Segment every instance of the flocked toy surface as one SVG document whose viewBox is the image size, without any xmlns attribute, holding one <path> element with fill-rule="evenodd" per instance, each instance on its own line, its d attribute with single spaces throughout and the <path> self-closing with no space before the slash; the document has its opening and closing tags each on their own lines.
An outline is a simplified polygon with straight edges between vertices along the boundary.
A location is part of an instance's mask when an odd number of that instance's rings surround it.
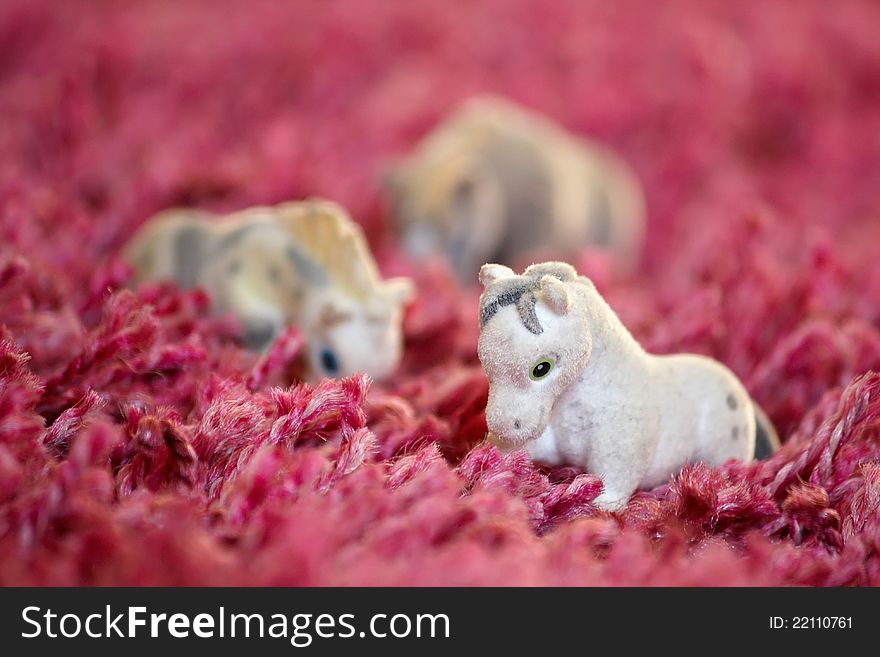
<svg viewBox="0 0 880 657">
<path fill-rule="evenodd" d="M 562 254 L 590 243 L 607 247 L 624 270 L 636 261 L 644 233 L 644 202 L 640 183 L 632 171 L 619 157 L 600 144 L 571 135 L 555 122 L 503 99 L 489 96 L 468 100 L 422 140 L 412 154 L 391 170 L 387 182 L 395 217 L 406 249 L 417 258 L 432 252 L 444 252 L 463 281 L 472 282 L 482 262 L 510 262 L 535 249 L 547 248 Z"/>
<path fill-rule="evenodd" d="M 650 355 L 638 344 L 587 277 L 579 276 L 568 263 L 552 262 L 529 266 L 521 276 L 504 265 L 486 264 L 479 273 L 484 289 L 480 303 L 479 356 L 490 383 L 486 417 L 492 440 L 503 450 L 522 448 L 535 460 L 552 465 L 577 465 L 603 478 L 604 490 L 595 503 L 606 510 L 621 509 L 635 490 L 664 483 L 688 461 L 702 461 L 714 467 L 730 459 L 751 460 L 755 453 L 758 428 L 763 442 L 775 442 L 774 433 L 736 376 L 718 361 L 696 355 Z"/>
<path fill-rule="evenodd" d="M 359 227 L 340 206 L 330 202 L 313 200 L 286 203 L 271 207 L 255 207 L 221 217 L 186 209 L 167 210 L 150 219 L 129 242 L 124 255 L 134 268 L 137 281 L 168 279 L 185 288 L 202 287 L 210 294 L 215 312 L 234 314 L 242 324 L 245 345 L 254 350 L 264 350 L 288 324 L 297 324 L 305 336 L 307 374 L 314 379 L 322 376 L 341 377 L 361 371 L 381 380 L 398 366 L 402 349 L 401 324 L 404 304 L 413 292 L 410 280 L 402 278 L 382 280 Z"/>
</svg>

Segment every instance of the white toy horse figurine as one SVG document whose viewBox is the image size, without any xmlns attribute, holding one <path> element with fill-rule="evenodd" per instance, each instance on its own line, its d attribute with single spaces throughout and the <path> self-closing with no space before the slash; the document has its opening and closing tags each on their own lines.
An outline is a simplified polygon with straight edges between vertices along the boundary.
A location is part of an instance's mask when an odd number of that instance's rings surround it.
<svg viewBox="0 0 880 657">
<path fill-rule="evenodd" d="M 480 331 L 478 353 L 490 383 L 486 419 L 494 441 L 503 451 L 524 448 L 531 458 L 552 465 L 577 465 L 601 477 L 605 488 L 595 503 L 605 510 L 619 510 L 637 489 L 662 484 L 688 461 L 702 461 L 714 467 L 730 459 L 752 460 L 757 440 L 773 444 L 776 434 L 734 374 L 717 361 L 697 355 L 649 355 L 636 341 L 586 277 L 579 276 L 569 264 L 553 262 L 529 266 L 521 276 L 503 265 L 489 264 L 482 266 L 479 279 L 485 288 L 480 300 Z"/>
</svg>

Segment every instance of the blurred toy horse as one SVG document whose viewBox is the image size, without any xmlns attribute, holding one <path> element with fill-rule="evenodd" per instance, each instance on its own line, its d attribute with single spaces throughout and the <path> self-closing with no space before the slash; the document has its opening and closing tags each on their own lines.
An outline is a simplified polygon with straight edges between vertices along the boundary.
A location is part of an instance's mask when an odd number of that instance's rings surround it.
<svg viewBox="0 0 880 657">
<path fill-rule="evenodd" d="M 265 350 L 287 324 L 298 324 L 306 340 L 304 359 L 309 377 L 344 377 L 362 371 L 380 380 L 395 370 L 401 358 L 403 306 L 414 290 L 409 278 L 382 279 L 359 227 L 340 206 L 326 201 L 312 200 L 246 209 L 221 218 L 193 210 L 175 209 L 157 214 L 142 227 L 126 247 L 125 256 L 135 270 L 136 281 L 168 279 L 185 288 L 202 287 L 210 294 L 214 312 L 236 315 L 242 326 L 245 346 L 254 350 Z"/>
<path fill-rule="evenodd" d="M 755 453 L 757 433 L 762 444 L 776 441 L 771 425 L 758 427 L 755 406 L 737 377 L 719 362 L 697 355 L 655 356 L 647 353 L 634 339 L 587 278 L 579 276 L 569 264 L 552 262 L 531 266 L 520 276 L 503 265 L 483 265 L 479 277 L 485 288 L 480 303 L 479 356 L 491 384 L 486 414 L 488 427 L 497 445 L 505 450 L 524 448 L 532 458 L 551 465 L 574 464 L 602 477 L 605 487 L 595 504 L 610 511 L 621 508 L 636 489 L 661 484 L 689 461 L 702 461 L 714 467 L 730 459 L 751 460 Z M 767 420 L 758 412 L 762 425 Z"/>
<path fill-rule="evenodd" d="M 514 262 L 537 249 L 568 255 L 587 245 L 599 246 L 610 254 L 616 267 L 624 271 L 634 268 L 640 254 L 645 225 L 645 205 L 640 181 L 624 160 L 602 144 L 571 134 L 553 120 L 499 97 L 483 96 L 464 102 L 426 136 L 407 157 L 390 169 L 386 178 L 386 189 L 403 246 L 417 260 L 433 253 L 444 253 L 461 280 L 471 283 L 481 264 L 493 260 Z"/>
</svg>

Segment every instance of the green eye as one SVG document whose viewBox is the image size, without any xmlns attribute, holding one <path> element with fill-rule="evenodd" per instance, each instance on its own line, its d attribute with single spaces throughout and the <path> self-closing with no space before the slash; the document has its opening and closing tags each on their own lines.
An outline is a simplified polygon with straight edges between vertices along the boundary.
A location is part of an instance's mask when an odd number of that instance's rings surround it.
<svg viewBox="0 0 880 657">
<path fill-rule="evenodd" d="M 543 358 L 535 363 L 530 370 L 530 379 L 537 380 L 544 378 L 550 373 L 555 365 L 555 361 L 550 358 Z"/>
</svg>

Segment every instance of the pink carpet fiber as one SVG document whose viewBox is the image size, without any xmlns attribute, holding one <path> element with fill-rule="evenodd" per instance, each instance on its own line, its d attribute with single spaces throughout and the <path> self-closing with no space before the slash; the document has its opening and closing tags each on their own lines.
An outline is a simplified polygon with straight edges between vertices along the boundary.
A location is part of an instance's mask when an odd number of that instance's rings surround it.
<svg viewBox="0 0 880 657">
<path fill-rule="evenodd" d="M 867 1 L 505 1 L 55 2 L 6 0 L 0 7 L 0 584 L 131 585 L 878 585 L 880 577 L 880 4 Z M 585 251 L 578 262 L 641 341 L 655 352 L 692 351 L 717 357 L 733 369 L 778 426 L 785 446 L 766 463 L 688 466 L 665 486 L 638 494 L 621 514 L 600 513 L 592 504 L 602 483 L 588 472 L 538 469 L 519 453 L 505 457 L 482 442 L 487 384 L 476 356 L 478 289 L 458 286 L 441 263 L 409 264 L 397 248 L 381 196 L 381 172 L 457 102 L 480 91 L 504 94 L 616 149 L 636 168 L 646 187 L 650 226 L 642 266 L 630 279 L 615 277 L 601 253 Z M 405 317 L 406 353 L 400 373 L 382 385 L 361 378 L 297 385 L 292 367 L 302 339 L 293 327 L 260 359 L 239 348 L 235 323 L 208 315 L 205 295 L 156 285 L 131 292 L 117 250 L 150 213 L 180 203 L 224 210 L 314 195 L 342 202 L 364 226 L 385 273 L 415 276 L 420 293 Z"/>
</svg>

